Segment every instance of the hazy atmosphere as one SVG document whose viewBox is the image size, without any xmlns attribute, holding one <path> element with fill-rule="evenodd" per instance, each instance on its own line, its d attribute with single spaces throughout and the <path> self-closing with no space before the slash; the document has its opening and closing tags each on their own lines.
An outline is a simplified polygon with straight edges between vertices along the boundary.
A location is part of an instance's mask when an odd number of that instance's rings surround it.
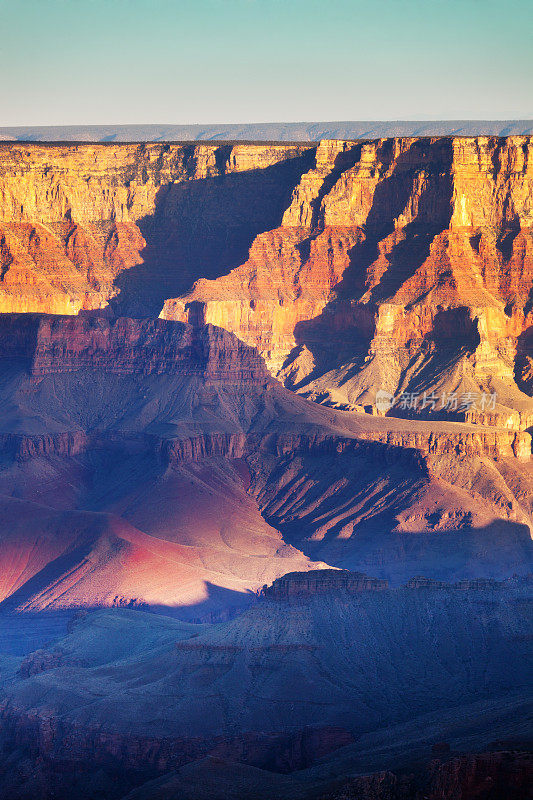
<svg viewBox="0 0 533 800">
<path fill-rule="evenodd" d="M 530 86 L 533 75 L 529 1 L 513 0 L 503 5 L 495 0 L 377 0 L 284 0 L 47 0 L 0 0 L 2 82 L 0 86 L 1 125 L 48 125 L 114 123 L 196 123 L 334 119 L 527 119 L 533 115 Z"/>
<path fill-rule="evenodd" d="M 530 0 L 0 0 L 0 800 L 532 800 L 533 750 L 533 112 Z"/>
</svg>

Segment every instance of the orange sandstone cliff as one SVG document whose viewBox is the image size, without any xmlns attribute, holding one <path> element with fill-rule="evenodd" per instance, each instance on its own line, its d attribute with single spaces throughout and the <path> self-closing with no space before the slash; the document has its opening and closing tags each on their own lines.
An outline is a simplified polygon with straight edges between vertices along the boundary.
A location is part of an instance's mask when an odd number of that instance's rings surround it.
<svg viewBox="0 0 533 800">
<path fill-rule="evenodd" d="M 184 319 L 201 306 L 204 320 L 227 327 L 261 350 L 273 372 L 293 388 L 338 407 L 375 410 L 376 390 L 383 389 L 399 398 L 401 394 L 434 396 L 443 415 L 512 427 L 528 428 L 533 420 L 530 395 L 533 252 L 533 151 L 531 138 L 479 139 L 403 139 L 364 143 L 322 142 L 316 151 L 316 162 L 296 186 L 280 227 L 255 238 L 247 262 L 215 281 L 199 280 L 190 295 L 166 302 L 163 317 Z M 496 398 L 479 406 L 441 408 L 441 396 L 453 394 Z M 408 400 L 403 410 L 415 410 Z"/>
<path fill-rule="evenodd" d="M 340 408 L 385 413 L 375 396 L 380 389 L 393 395 L 391 414 L 442 417 L 526 430 L 533 423 L 532 391 L 533 144 L 530 136 L 403 138 L 368 142 L 324 141 L 316 146 L 282 144 L 0 145 L 0 310 L 75 314 L 85 310 L 217 324 L 258 348 L 272 372 L 290 387 L 314 399 Z"/>
</svg>

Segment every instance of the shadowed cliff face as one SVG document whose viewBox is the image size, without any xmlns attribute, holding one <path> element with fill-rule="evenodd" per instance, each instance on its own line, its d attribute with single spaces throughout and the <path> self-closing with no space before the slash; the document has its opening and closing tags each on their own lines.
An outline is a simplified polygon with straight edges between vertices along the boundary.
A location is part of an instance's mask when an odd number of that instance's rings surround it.
<svg viewBox="0 0 533 800">
<path fill-rule="evenodd" d="M 256 236 L 279 225 L 294 186 L 312 162 L 313 150 L 301 156 L 290 157 L 275 165 L 228 174 L 227 167 L 232 147 L 219 147 L 215 153 L 220 174 L 209 178 L 190 180 L 163 186 L 156 192 L 154 213 L 137 221 L 137 225 L 146 243 L 139 255 L 142 263 L 118 275 L 115 285 L 119 293 L 112 305 L 116 312 L 137 316 L 158 316 L 167 298 L 187 293 L 199 278 L 217 279 L 245 260 L 251 245 Z"/>
<path fill-rule="evenodd" d="M 341 408 L 376 411 L 376 391 L 383 389 L 396 397 L 392 414 L 428 415 L 427 407 L 401 407 L 400 396 L 424 395 L 497 396 L 491 407 L 441 408 L 443 417 L 525 430 L 533 423 L 527 364 L 518 339 L 532 323 L 530 295 L 533 276 L 531 137 L 384 139 L 371 142 L 322 141 L 317 148 L 292 145 L 81 145 L 77 146 L 3 145 L 0 149 L 0 310 L 74 313 L 106 307 L 109 314 L 154 315 L 181 321 L 206 321 L 225 328 L 260 350 L 270 369 L 290 387 L 318 401 Z M 438 320 L 448 313 L 466 315 L 478 336 L 462 342 L 462 328 L 457 329 L 454 344 L 438 338 Z"/>
<path fill-rule="evenodd" d="M 397 584 L 422 570 L 431 578 L 521 575 L 532 567 L 530 438 L 526 432 L 454 423 L 426 423 L 339 412 L 307 402 L 273 380 L 258 352 L 222 328 L 161 320 L 73 316 L 3 315 L 0 319 L 0 394 L 3 405 L 0 433 L 0 597 L 8 606 L 35 609 L 136 603 L 171 607 L 186 618 L 215 615 L 249 603 L 259 586 L 286 572 L 332 565 L 366 569 Z"/>
<path fill-rule="evenodd" d="M 520 758 L 516 756 L 514 771 L 507 760 L 488 753 L 476 762 L 457 758 L 466 745 L 483 750 L 498 738 L 519 741 L 524 728 L 520 715 L 527 706 L 528 642 L 531 636 L 530 585 L 527 580 L 466 582 L 458 585 L 436 585 L 420 580 L 393 590 L 366 576 L 341 574 L 331 570 L 311 577 L 295 573 L 278 581 L 250 610 L 222 625 L 193 625 L 140 611 L 114 609 L 82 614 L 49 645 L 7 662 L 2 674 L 3 700 L 0 710 L 0 790 L 17 799 L 35 780 L 58 797 L 91 796 L 90 779 L 99 774 L 104 797 L 118 798 L 151 779 L 166 787 L 169 800 L 182 784 L 187 797 L 311 797 L 352 797 L 337 790 L 399 788 L 391 775 L 388 784 L 376 776 L 354 784 L 346 776 L 393 768 L 405 774 L 406 800 L 427 797 L 455 800 L 458 785 L 475 793 L 479 776 L 507 775 L 509 786 L 524 786 Z M 146 785 L 144 797 L 158 797 L 156 785 Z M 80 774 L 80 795 L 72 787 L 73 773 Z M 210 793 L 202 795 L 202 775 Z"/>
</svg>

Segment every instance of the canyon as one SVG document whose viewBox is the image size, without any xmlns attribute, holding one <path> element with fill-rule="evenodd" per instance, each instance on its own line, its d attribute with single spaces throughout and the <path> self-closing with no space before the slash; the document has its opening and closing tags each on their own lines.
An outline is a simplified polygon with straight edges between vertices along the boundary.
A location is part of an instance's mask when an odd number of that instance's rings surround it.
<svg viewBox="0 0 533 800">
<path fill-rule="evenodd" d="M 0 791 L 14 800 L 65 798 L 291 798 L 395 800 L 499 800 L 498 787 L 507 786 L 509 800 L 526 797 L 532 568 L 533 564 L 533 138 L 524 136 L 433 136 L 285 142 L 0 143 L 0 773 Z"/>
<path fill-rule="evenodd" d="M 4 411 L 0 424 L 0 515 L 4 531 L 1 552 L 2 600 L 11 607 L 32 610 L 60 607 L 90 607 L 130 602 L 171 609 L 184 616 L 220 613 L 249 603 L 260 588 L 285 573 L 330 566 L 356 568 L 357 563 L 380 579 L 402 582 L 423 571 L 429 578 L 450 580 L 527 574 L 532 562 L 529 433 L 453 422 L 430 423 L 340 412 L 311 402 L 290 392 L 271 376 L 257 351 L 223 329 L 162 320 L 38 315 L 4 315 L 0 320 L 0 390 Z"/>
<path fill-rule="evenodd" d="M 21 764 L 32 758 L 39 766 L 32 779 L 45 782 L 58 797 L 67 797 L 75 786 L 79 797 L 91 796 L 95 768 L 109 797 L 120 797 L 131 787 L 164 776 L 168 798 L 189 772 L 190 792 L 205 771 L 252 768 L 250 792 L 258 796 L 328 796 L 342 776 L 357 775 L 362 758 L 375 772 L 386 767 L 417 772 L 428 767 L 444 738 L 452 757 L 466 737 L 471 747 L 486 748 L 498 739 L 515 740 L 518 751 L 522 726 L 516 714 L 527 705 L 528 643 L 531 632 L 530 579 L 456 585 L 400 587 L 392 590 L 344 572 L 344 586 L 330 570 L 331 583 L 298 595 L 270 592 L 237 618 L 227 623 L 195 625 L 136 610 L 108 610 L 81 614 L 62 637 L 34 653 L 4 661 L 1 740 L 4 765 L 17 753 Z M 433 770 L 435 784 L 442 787 L 462 773 L 450 761 L 449 769 Z M 18 797 L 16 778 L 7 771 L 1 785 Z"/>
<path fill-rule="evenodd" d="M 394 416 L 430 415 L 522 430 L 530 428 L 533 414 L 530 395 L 533 180 L 530 136 L 490 137 L 390 138 L 363 142 L 324 140 L 318 144 L 245 144 L 43 145 L 5 144 L 0 146 L 0 307 L 4 312 L 105 313 L 214 324 L 230 331 L 259 350 L 272 373 L 292 389 L 336 408 L 381 413 L 375 401 L 378 390 L 391 393 Z"/>
</svg>

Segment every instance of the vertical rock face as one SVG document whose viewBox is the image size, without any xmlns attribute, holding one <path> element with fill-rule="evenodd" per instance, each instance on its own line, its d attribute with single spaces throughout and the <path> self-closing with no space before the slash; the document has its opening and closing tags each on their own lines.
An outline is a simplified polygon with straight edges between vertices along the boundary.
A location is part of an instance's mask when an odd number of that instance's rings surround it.
<svg viewBox="0 0 533 800">
<path fill-rule="evenodd" d="M 147 316 L 159 311 L 168 291 L 184 290 L 193 283 L 202 260 L 207 271 L 215 253 L 229 264 L 238 263 L 255 233 L 278 224 L 295 182 L 309 163 L 309 147 L 285 145 L 170 145 L 166 144 L 53 146 L 0 144 L 0 311 L 33 311 L 69 314 L 105 306 L 120 291 L 131 309 L 134 294 L 141 295 L 136 311 Z M 132 281 L 119 285 L 116 276 L 133 268 Z"/>
<path fill-rule="evenodd" d="M 396 775 L 390 772 L 374 773 L 350 779 L 340 789 L 325 794 L 320 800 L 398 800 L 496 800 L 501 797 L 510 800 L 520 800 L 528 794 L 532 764 L 532 756 L 529 752 L 503 751 L 490 752 L 456 757 L 446 762 L 435 760 L 417 775 Z"/>
<path fill-rule="evenodd" d="M 401 139 L 364 143 L 323 141 L 317 149 L 315 166 L 302 176 L 279 228 L 258 236 L 252 245 L 247 262 L 215 281 L 199 280 L 190 296 L 166 302 L 163 317 L 187 319 L 191 301 L 204 307 L 204 319 L 229 328 L 260 349 L 272 369 L 290 385 L 318 399 L 348 408 L 375 408 L 375 392 L 381 388 L 392 393 L 417 392 L 500 393 L 496 407 L 464 410 L 455 417 L 511 426 L 529 427 L 532 417 L 531 404 L 514 382 L 518 342 L 533 322 L 530 295 L 533 278 L 533 145 L 530 137 L 481 138 Z M 529 361 L 521 354 L 521 388 L 527 388 Z"/>
<path fill-rule="evenodd" d="M 287 600 L 293 597 L 306 597 L 340 591 L 350 594 L 366 591 L 381 591 L 388 588 L 388 582 L 359 573 L 346 570 L 315 570 L 311 576 L 303 573 L 288 573 L 275 581 L 270 587 L 265 587 L 263 594 L 268 598 L 278 600 Z"/>
<path fill-rule="evenodd" d="M 227 383 L 256 383 L 261 386 L 269 381 L 269 375 L 259 354 L 234 336 L 210 325 L 200 328 L 159 320 L 119 318 L 113 321 L 103 318 L 19 315 L 0 316 L 0 358 L 21 357 L 29 360 L 31 373 L 34 377 L 91 369 L 101 370 L 108 374 L 124 375 L 179 374 L 185 377 L 200 376 L 204 382 L 221 381 Z"/>
<path fill-rule="evenodd" d="M 488 800 L 499 797 L 506 797 L 510 800 L 518 800 L 526 795 L 530 790 L 532 763 L 531 752 L 507 752 L 503 751 L 461 756 L 452 759 L 446 763 L 435 762 L 430 770 L 431 782 L 430 800 L 469 800 L 473 799 Z"/>
<path fill-rule="evenodd" d="M 375 394 L 380 388 L 396 397 L 396 414 L 435 411 L 398 405 L 400 394 L 490 395 L 495 400 L 461 408 L 440 404 L 441 416 L 525 429 L 533 422 L 530 394 L 533 260 L 533 143 L 530 136 L 505 137 L 397 138 L 363 142 L 324 140 L 317 146 L 261 144 L 58 146 L 8 144 L 0 146 L 0 310 L 71 314 L 110 306 L 109 310 L 136 316 L 160 315 L 168 320 L 208 322 L 225 328 L 259 349 L 272 371 L 290 386 L 320 401 L 345 408 L 379 412 Z"/>
</svg>

